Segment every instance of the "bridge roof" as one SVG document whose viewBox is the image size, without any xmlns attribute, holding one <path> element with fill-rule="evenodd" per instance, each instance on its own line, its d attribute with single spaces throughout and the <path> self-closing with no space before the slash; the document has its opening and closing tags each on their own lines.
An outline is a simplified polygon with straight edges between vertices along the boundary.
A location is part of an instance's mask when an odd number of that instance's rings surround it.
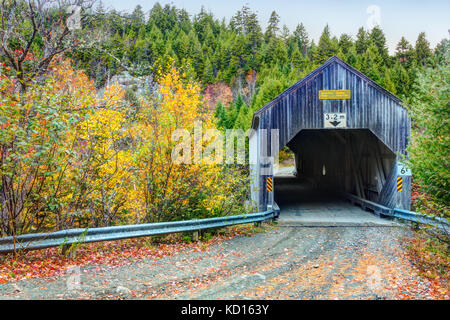
<svg viewBox="0 0 450 320">
<path fill-rule="evenodd" d="M 283 99 L 294 91 L 295 91 L 300 87 L 305 84 L 313 78 L 322 73 L 324 69 L 328 67 L 333 64 L 337 64 L 341 66 L 358 77 L 366 81 L 377 90 L 395 101 L 403 108 L 403 101 L 398 97 L 371 79 L 355 68 L 348 64 L 335 55 L 328 60 L 303 78 L 287 89 L 271 101 L 266 104 L 259 109 L 255 112 L 253 117 L 253 121 L 255 120 L 255 116 L 259 115 L 276 104 L 278 101 Z"/>
</svg>

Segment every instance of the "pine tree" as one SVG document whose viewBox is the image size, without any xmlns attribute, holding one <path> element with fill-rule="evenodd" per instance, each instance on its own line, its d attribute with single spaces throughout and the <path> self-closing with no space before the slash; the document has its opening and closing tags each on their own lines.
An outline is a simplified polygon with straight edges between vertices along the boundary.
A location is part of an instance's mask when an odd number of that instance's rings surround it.
<svg viewBox="0 0 450 320">
<path fill-rule="evenodd" d="M 328 25 L 326 25 L 319 40 L 318 48 L 317 49 L 316 53 L 313 57 L 314 62 L 318 64 L 322 64 L 323 63 L 332 56 L 336 54 L 338 50 L 336 42 L 338 40 L 336 39 L 333 41 L 331 38 L 329 29 Z"/>
<path fill-rule="evenodd" d="M 165 46 L 162 32 L 160 31 L 158 27 L 154 24 L 151 29 L 149 33 L 148 39 L 150 42 L 150 51 L 151 63 L 155 62 L 158 58 L 162 56 L 165 51 Z"/>
<path fill-rule="evenodd" d="M 386 70 L 383 77 L 383 87 L 390 92 L 394 94 L 396 94 L 396 88 L 394 83 L 391 78 L 391 73 L 388 68 Z"/>
<path fill-rule="evenodd" d="M 417 61 L 420 65 L 425 66 L 429 61 L 429 60 L 432 56 L 432 52 L 430 48 L 430 44 L 426 38 L 425 32 L 421 32 L 418 37 L 415 46 L 416 57 Z"/>
<path fill-rule="evenodd" d="M 352 39 L 350 35 L 344 33 L 344 34 L 341 35 L 339 39 L 339 47 L 344 55 L 347 55 L 350 49 L 353 45 L 353 43 Z"/>
<path fill-rule="evenodd" d="M 415 54 L 414 50 L 412 46 L 405 38 L 406 37 L 402 37 L 396 47 L 396 51 L 395 56 L 396 58 L 405 68 L 409 68 L 413 62 L 414 58 L 415 58 Z"/>
<path fill-rule="evenodd" d="M 450 40 L 448 39 L 442 39 L 437 45 L 434 53 L 436 58 L 436 62 L 439 64 L 441 64 L 445 63 L 445 58 L 447 54 L 447 53 L 450 49 Z"/>
<path fill-rule="evenodd" d="M 284 65 L 288 60 L 288 56 L 287 49 L 283 41 L 277 38 L 272 38 L 269 43 L 267 47 L 266 54 L 266 63 L 270 65 L 276 64 L 278 63 L 282 65 Z"/>
<path fill-rule="evenodd" d="M 361 56 L 357 54 L 356 48 L 355 45 L 352 45 L 349 49 L 346 55 L 345 61 L 349 64 L 355 68 L 359 70 L 362 70 L 361 60 Z"/>
<path fill-rule="evenodd" d="M 142 7 L 141 5 L 137 5 L 131 15 L 131 26 L 136 32 L 145 22 L 145 16 L 143 10 L 142 12 Z"/>
<path fill-rule="evenodd" d="M 213 83 L 215 77 L 214 72 L 213 66 L 209 58 L 206 58 L 205 62 L 204 63 L 204 68 L 203 72 L 202 77 L 204 83 Z"/>
<path fill-rule="evenodd" d="M 239 129 L 246 130 L 250 128 L 251 127 L 252 115 L 249 111 L 249 109 L 246 105 L 245 107 L 241 108 L 233 127 L 235 129 Z"/>
<path fill-rule="evenodd" d="M 384 72 L 383 59 L 378 50 L 377 46 L 372 42 L 363 56 L 362 72 L 370 78 L 381 85 L 382 85 L 381 76 Z"/>
<path fill-rule="evenodd" d="M 298 47 L 301 53 L 305 56 L 307 56 L 308 52 L 309 42 L 309 38 L 306 30 L 303 24 L 301 22 L 301 24 L 297 26 L 293 34 L 295 39 L 297 42 Z"/>
<path fill-rule="evenodd" d="M 379 26 L 375 26 L 371 31 L 369 35 L 369 40 L 370 42 L 375 44 L 378 50 L 378 51 L 382 58 L 385 65 L 390 65 L 388 49 L 387 48 L 385 35 Z"/>
<path fill-rule="evenodd" d="M 289 28 L 285 25 L 284 24 L 280 35 L 280 39 L 287 45 L 289 41 L 290 35 L 291 37 Z"/>
<path fill-rule="evenodd" d="M 228 121 L 227 114 L 226 110 L 221 101 L 218 101 L 215 111 L 215 117 L 217 120 L 217 126 L 222 129 L 230 129 L 227 127 Z"/>
<path fill-rule="evenodd" d="M 391 78 L 396 87 L 396 92 L 399 96 L 403 96 L 407 95 L 410 89 L 410 79 L 408 73 L 402 65 L 397 61 L 394 66 L 391 73 Z"/>
<path fill-rule="evenodd" d="M 305 60 L 299 49 L 297 45 L 295 45 L 292 55 L 291 60 L 293 68 L 297 69 L 302 70 L 304 66 Z"/>
<path fill-rule="evenodd" d="M 266 31 L 265 35 L 266 43 L 267 43 L 274 37 L 276 37 L 279 30 L 279 26 L 280 18 L 278 14 L 274 11 L 271 14 Z"/>
<path fill-rule="evenodd" d="M 357 54 L 364 54 L 366 51 L 369 45 L 369 38 L 367 33 L 364 29 L 363 27 L 359 28 L 356 38 L 355 45 L 355 46 Z"/>
</svg>

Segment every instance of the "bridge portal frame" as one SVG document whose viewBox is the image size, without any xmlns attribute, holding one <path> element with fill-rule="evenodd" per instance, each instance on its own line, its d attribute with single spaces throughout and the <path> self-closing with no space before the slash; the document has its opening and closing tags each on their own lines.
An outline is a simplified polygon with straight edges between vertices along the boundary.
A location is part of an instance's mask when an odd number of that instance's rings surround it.
<svg viewBox="0 0 450 320">
<path fill-rule="evenodd" d="M 257 205 L 259 210 L 266 210 L 268 205 L 273 204 L 273 193 L 266 191 L 267 177 L 273 176 L 273 166 L 267 169 L 267 161 L 276 156 L 281 148 L 289 144 L 302 130 L 325 129 L 324 114 L 346 114 L 346 121 L 345 127 L 338 130 L 367 129 L 395 155 L 395 159 L 392 165 L 384 175 L 384 183 L 375 201 L 390 208 L 410 209 L 411 189 L 411 176 L 402 177 L 403 187 L 400 193 L 397 189 L 397 167 L 402 157 L 407 156 L 407 148 L 410 137 L 411 127 L 411 121 L 407 111 L 399 98 L 336 56 L 333 57 L 267 104 L 254 113 L 252 123 L 253 132 L 249 138 L 250 158 L 251 189 L 252 199 Z M 319 97 L 323 90 L 331 91 L 342 90 L 349 90 L 350 97 L 325 99 Z M 360 174 L 356 168 L 355 172 L 346 172 L 352 181 L 352 186 L 346 192 L 357 194 L 357 187 Z M 278 129 L 279 141 L 277 148 L 273 147 L 272 129 Z M 379 164 L 381 155 L 374 152 L 373 160 Z"/>
</svg>

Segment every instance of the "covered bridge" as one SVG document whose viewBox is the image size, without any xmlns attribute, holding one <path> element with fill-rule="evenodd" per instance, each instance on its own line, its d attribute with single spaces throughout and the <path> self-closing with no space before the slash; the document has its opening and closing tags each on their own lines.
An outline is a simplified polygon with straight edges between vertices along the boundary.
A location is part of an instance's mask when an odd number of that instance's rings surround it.
<svg viewBox="0 0 450 320">
<path fill-rule="evenodd" d="M 400 99 L 351 66 L 334 55 L 328 61 L 254 113 L 252 126 L 254 130 L 250 137 L 250 163 L 252 182 L 252 199 L 257 203 L 259 210 L 264 210 L 273 203 L 273 193 L 278 186 L 272 183 L 273 168 L 270 161 L 284 146 L 288 146 L 295 155 L 297 178 L 310 181 L 313 186 L 318 189 L 349 193 L 391 208 L 410 209 L 411 176 L 399 177 L 401 155 L 406 155 L 406 150 L 410 136 L 410 118 Z"/>
</svg>

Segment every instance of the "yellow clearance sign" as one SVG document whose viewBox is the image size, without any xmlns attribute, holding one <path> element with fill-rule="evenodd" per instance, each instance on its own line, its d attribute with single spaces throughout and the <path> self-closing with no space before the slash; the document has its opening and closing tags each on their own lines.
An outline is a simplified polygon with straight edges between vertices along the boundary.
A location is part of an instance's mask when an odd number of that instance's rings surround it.
<svg viewBox="0 0 450 320">
<path fill-rule="evenodd" d="M 350 99 L 351 97 L 351 91 L 349 90 L 319 90 L 319 99 L 322 100 L 331 100 L 346 99 Z"/>
</svg>

